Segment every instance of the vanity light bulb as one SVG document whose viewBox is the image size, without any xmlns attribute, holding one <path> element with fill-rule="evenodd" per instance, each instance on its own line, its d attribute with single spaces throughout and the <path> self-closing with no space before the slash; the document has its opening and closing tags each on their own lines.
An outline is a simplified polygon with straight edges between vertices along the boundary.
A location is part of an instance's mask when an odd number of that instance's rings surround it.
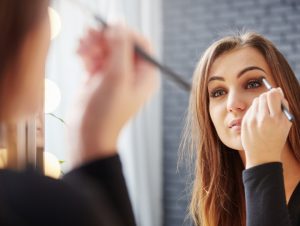
<svg viewBox="0 0 300 226">
<path fill-rule="evenodd" d="M 49 7 L 48 6 L 48 11 L 50 20 L 51 34 L 51 40 L 52 40 L 58 36 L 60 32 L 61 28 L 61 20 L 59 15 L 53 8 Z"/>
</svg>

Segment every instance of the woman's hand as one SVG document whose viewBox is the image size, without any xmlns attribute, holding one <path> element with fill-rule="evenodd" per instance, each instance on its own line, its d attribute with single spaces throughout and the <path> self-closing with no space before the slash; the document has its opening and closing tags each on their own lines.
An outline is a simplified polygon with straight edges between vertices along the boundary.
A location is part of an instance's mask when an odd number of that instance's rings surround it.
<svg viewBox="0 0 300 226">
<path fill-rule="evenodd" d="M 241 139 L 246 157 L 246 168 L 248 168 L 261 164 L 269 162 L 281 161 L 281 154 L 287 139 L 292 123 L 288 121 L 288 120 L 283 113 L 281 107 L 281 102 L 288 106 L 287 102 L 284 98 L 281 88 L 276 88 L 264 93 L 254 99 L 252 104 L 246 113 L 242 120 Z"/>
<path fill-rule="evenodd" d="M 71 113 L 69 134 L 73 145 L 71 145 L 72 151 L 71 155 L 75 157 L 74 164 L 78 164 L 98 158 L 102 158 L 116 154 L 116 149 L 117 139 L 120 131 L 125 124 L 143 105 L 150 98 L 158 84 L 158 78 L 153 67 L 134 53 L 134 43 L 139 44 L 146 52 L 151 52 L 150 46 L 144 38 L 128 29 L 124 26 L 112 26 L 101 31 L 90 30 L 87 36 L 81 40 L 78 52 L 82 59 L 89 74 L 81 88 L 76 104 Z"/>
</svg>

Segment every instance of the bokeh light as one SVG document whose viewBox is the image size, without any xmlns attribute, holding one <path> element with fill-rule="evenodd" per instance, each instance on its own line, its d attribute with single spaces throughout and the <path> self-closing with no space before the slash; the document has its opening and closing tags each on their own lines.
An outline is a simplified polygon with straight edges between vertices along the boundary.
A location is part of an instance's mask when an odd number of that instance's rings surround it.
<svg viewBox="0 0 300 226">
<path fill-rule="evenodd" d="M 45 175 L 53 178 L 58 179 L 60 177 L 61 173 L 61 169 L 60 164 L 56 156 L 53 154 L 49 152 L 44 152 L 44 169 Z"/>
<path fill-rule="evenodd" d="M 48 79 L 45 79 L 45 113 L 50 113 L 54 112 L 59 105 L 61 100 L 61 94 L 59 89 L 57 85 L 52 81 Z"/>
<path fill-rule="evenodd" d="M 58 36 L 60 32 L 62 24 L 61 26 L 61 20 L 59 15 L 53 8 L 49 7 L 48 10 L 50 19 L 51 33 L 51 40 L 52 40 Z"/>
</svg>

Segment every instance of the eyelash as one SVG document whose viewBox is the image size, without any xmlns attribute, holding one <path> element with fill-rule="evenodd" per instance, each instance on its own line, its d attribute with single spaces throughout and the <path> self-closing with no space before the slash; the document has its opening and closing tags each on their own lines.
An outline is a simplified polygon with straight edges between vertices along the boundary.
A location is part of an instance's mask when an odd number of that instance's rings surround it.
<svg viewBox="0 0 300 226">
<path fill-rule="evenodd" d="M 246 85 L 245 88 L 247 89 L 253 89 L 261 87 L 262 84 L 260 80 L 254 79 L 253 80 L 249 80 Z M 223 89 L 218 88 L 210 92 L 210 97 L 214 98 L 218 98 L 219 97 L 226 94 L 226 91 Z M 249 85 L 253 85 L 254 84 L 254 86 L 252 86 L 252 88 L 249 87 Z"/>
<path fill-rule="evenodd" d="M 253 80 L 249 80 L 246 86 L 247 86 L 252 83 L 252 84 L 255 83 L 256 83 L 256 86 L 253 88 L 257 88 L 261 86 L 262 85 L 260 80 L 255 79 Z"/>
</svg>

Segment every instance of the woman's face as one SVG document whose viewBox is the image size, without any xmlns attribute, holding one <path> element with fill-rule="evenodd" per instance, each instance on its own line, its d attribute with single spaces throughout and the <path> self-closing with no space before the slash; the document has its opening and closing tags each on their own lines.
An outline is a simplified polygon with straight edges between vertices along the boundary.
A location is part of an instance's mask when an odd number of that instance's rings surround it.
<svg viewBox="0 0 300 226">
<path fill-rule="evenodd" d="M 45 16 L 38 26 L 31 31 L 29 33 L 25 38 L 24 42 L 20 51 L 18 62 L 18 80 L 13 82 L 18 82 L 18 90 L 10 90 L 11 96 L 11 103 L 12 107 L 10 113 L 11 117 L 16 118 L 32 115 L 40 110 L 43 102 L 45 66 L 46 59 L 50 42 L 50 26 L 49 17 Z M 8 76 L 14 76 L 13 74 Z"/>
<path fill-rule="evenodd" d="M 230 51 L 219 56 L 214 62 L 209 73 L 208 84 L 209 106 L 209 112 L 213 123 L 220 139 L 226 146 L 236 150 L 243 150 L 241 142 L 241 121 L 247 110 L 251 105 L 254 98 L 267 91 L 267 90 L 259 79 L 262 75 L 270 82 L 273 87 L 277 87 L 271 74 L 271 71 L 265 59 L 256 49 L 249 47 L 245 47 L 240 49 Z"/>
</svg>

